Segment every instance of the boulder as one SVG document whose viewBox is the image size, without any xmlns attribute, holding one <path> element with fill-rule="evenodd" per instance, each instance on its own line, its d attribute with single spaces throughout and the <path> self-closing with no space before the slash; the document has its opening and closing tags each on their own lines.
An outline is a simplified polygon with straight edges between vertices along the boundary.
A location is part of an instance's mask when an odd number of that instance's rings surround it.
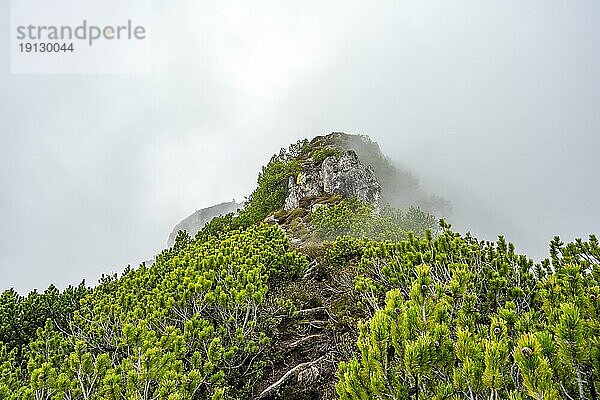
<svg viewBox="0 0 600 400">
<path fill-rule="evenodd" d="M 285 201 L 284 210 L 290 211 L 298 207 L 302 199 L 313 196 L 317 197 L 326 194 L 332 195 L 337 194 L 345 198 L 355 197 L 373 205 L 378 209 L 381 201 L 381 187 L 371 166 L 364 166 L 354 151 L 349 150 L 338 156 L 329 156 L 319 164 L 309 160 L 302 165 L 302 171 L 295 177 L 290 178 L 288 184 L 289 193 Z"/>
</svg>

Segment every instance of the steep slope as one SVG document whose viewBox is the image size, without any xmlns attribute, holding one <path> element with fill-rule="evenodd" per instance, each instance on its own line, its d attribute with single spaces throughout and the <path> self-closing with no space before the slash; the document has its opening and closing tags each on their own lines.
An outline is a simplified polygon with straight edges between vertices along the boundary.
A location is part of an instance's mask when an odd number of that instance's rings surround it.
<svg viewBox="0 0 600 400">
<path fill-rule="evenodd" d="M 256 188 L 238 212 L 214 217 L 194 235 L 178 233 L 172 246 L 160 253 L 152 265 L 126 269 L 121 276 L 104 276 L 96 288 L 75 287 L 60 293 L 52 288 L 42 294 L 32 293 L 24 299 L 9 290 L 0 297 L 0 398 L 12 399 L 345 399 L 525 399 L 595 399 L 600 378 L 600 244 L 595 236 L 564 245 L 557 237 L 550 244 L 550 258 L 537 265 L 500 237 L 497 242 L 484 242 L 452 231 L 448 224 L 417 208 L 399 210 L 385 205 L 386 181 L 376 171 L 394 171 L 375 143 L 364 137 L 336 133 L 296 143 L 272 157 L 259 176 Z"/>
</svg>

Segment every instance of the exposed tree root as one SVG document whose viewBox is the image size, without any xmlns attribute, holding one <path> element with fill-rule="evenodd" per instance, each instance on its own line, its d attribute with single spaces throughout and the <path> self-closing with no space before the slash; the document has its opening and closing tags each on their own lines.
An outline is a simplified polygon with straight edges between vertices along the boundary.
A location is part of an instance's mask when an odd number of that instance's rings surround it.
<svg viewBox="0 0 600 400">
<path fill-rule="evenodd" d="M 277 381 L 268 387 L 264 390 L 258 395 L 257 399 L 263 399 L 268 398 L 273 395 L 291 379 L 301 373 L 301 372 L 310 368 L 321 361 L 325 356 L 323 356 L 315 360 L 299 364 L 289 370 Z"/>
</svg>

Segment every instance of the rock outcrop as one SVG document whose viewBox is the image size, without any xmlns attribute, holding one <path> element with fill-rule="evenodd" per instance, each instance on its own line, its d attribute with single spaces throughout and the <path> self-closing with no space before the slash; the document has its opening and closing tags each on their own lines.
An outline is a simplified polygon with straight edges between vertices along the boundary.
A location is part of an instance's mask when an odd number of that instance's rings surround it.
<svg viewBox="0 0 600 400">
<path fill-rule="evenodd" d="M 307 159 L 302 165 L 302 170 L 295 179 L 290 178 L 288 183 L 289 193 L 284 205 L 285 211 L 290 211 L 298 207 L 301 200 L 307 197 L 338 194 L 345 198 L 355 197 L 371 204 L 378 208 L 381 201 L 381 187 L 371 166 L 364 166 L 354 151 L 349 150 L 338 156 L 333 155 L 326 158 L 320 164 Z"/>
<path fill-rule="evenodd" d="M 204 227 L 204 225 L 217 216 L 235 212 L 243 205 L 234 201 L 221 203 L 207 208 L 205 208 L 198 210 L 183 220 L 174 227 L 168 239 L 167 244 L 168 247 L 173 246 L 179 230 L 183 230 L 193 237 L 196 233 Z"/>
</svg>

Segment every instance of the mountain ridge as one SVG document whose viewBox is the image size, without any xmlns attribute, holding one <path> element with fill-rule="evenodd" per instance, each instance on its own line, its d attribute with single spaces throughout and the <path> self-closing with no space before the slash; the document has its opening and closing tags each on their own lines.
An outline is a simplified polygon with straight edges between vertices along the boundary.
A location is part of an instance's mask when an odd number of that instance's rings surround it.
<svg viewBox="0 0 600 400">
<path fill-rule="evenodd" d="M 182 220 L 174 227 L 169 235 L 167 242 L 167 247 L 171 247 L 175 242 L 175 240 L 179 231 L 185 231 L 192 236 L 193 236 L 204 227 L 205 224 L 215 217 L 234 212 L 236 212 L 243 204 L 237 203 L 235 199 L 229 202 L 224 202 L 204 208 L 199 209 Z"/>
<path fill-rule="evenodd" d="M 596 236 L 566 244 L 556 237 L 550 243 L 549 257 L 537 264 L 500 236 L 495 243 L 455 232 L 448 223 L 415 206 L 399 210 L 386 202 L 425 199 L 414 182 L 393 166 L 369 138 L 336 133 L 298 142 L 274 155 L 258 176 L 256 188 L 237 211 L 215 216 L 193 235 L 179 229 L 173 244 L 156 256 L 152 264 L 125 269 L 121 275 L 103 276 L 97 287 L 73 286 L 62 292 L 52 287 L 42 293 L 32 292 L 26 298 L 9 289 L 0 298 L 0 399 L 108 399 L 175 400 L 284 399 L 291 400 L 440 399 L 499 400 L 596 398 L 600 377 L 600 245 Z M 406 189 L 411 194 L 399 200 L 383 184 L 395 176 L 400 181 L 393 187 Z M 316 192 L 294 188 L 310 182 L 302 174 L 315 176 Z M 292 191 L 298 192 L 297 207 L 284 207 Z M 335 172 L 326 186 L 325 162 Z M 381 197 L 366 194 L 380 185 Z M 359 143 L 355 150 L 343 147 L 348 143 Z"/>
</svg>

